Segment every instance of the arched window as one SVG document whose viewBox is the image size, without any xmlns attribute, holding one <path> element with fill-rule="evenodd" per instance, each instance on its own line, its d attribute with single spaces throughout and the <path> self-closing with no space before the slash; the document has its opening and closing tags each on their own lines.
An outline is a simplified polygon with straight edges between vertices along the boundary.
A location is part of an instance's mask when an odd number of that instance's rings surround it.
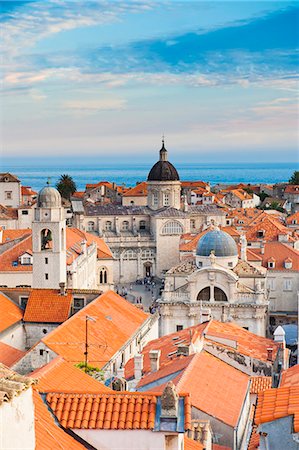
<svg viewBox="0 0 299 450">
<path fill-rule="evenodd" d="M 183 232 L 183 228 L 181 224 L 179 222 L 175 221 L 170 221 L 165 224 L 162 230 L 162 234 L 182 234 Z"/>
<path fill-rule="evenodd" d="M 105 224 L 105 230 L 107 231 L 111 231 L 112 229 L 112 222 L 110 221 L 106 221 Z"/>
<path fill-rule="evenodd" d="M 197 297 L 197 300 L 200 301 L 209 301 L 210 299 L 210 287 L 205 287 L 207 288 L 202 289 L 199 293 Z"/>
<path fill-rule="evenodd" d="M 122 224 L 122 231 L 126 231 L 129 230 L 129 222 L 127 221 L 123 221 Z"/>
<path fill-rule="evenodd" d="M 223 290 L 217 287 L 215 287 L 214 290 L 214 295 L 215 301 L 225 302 L 228 301 L 227 297 Z"/>
<path fill-rule="evenodd" d="M 146 228 L 146 222 L 145 220 L 141 220 L 139 223 L 139 229 L 141 230 L 145 230 Z"/>
<path fill-rule="evenodd" d="M 143 250 L 142 254 L 142 258 L 145 259 L 149 259 L 154 257 L 154 254 L 152 250 L 148 249 L 144 250 Z"/>
<path fill-rule="evenodd" d="M 87 224 L 87 231 L 94 231 L 95 227 L 95 223 L 93 221 L 89 221 Z"/>
<path fill-rule="evenodd" d="M 43 229 L 41 232 L 41 250 L 47 250 L 52 249 L 52 235 L 51 230 L 47 229 Z"/>
<path fill-rule="evenodd" d="M 100 273 L 100 284 L 107 284 L 107 280 L 108 278 L 107 273 L 107 269 L 105 268 L 101 268 Z"/>
<path fill-rule="evenodd" d="M 127 250 L 124 254 L 124 259 L 130 260 L 134 259 L 138 258 L 137 257 L 136 253 L 132 250 Z"/>
</svg>

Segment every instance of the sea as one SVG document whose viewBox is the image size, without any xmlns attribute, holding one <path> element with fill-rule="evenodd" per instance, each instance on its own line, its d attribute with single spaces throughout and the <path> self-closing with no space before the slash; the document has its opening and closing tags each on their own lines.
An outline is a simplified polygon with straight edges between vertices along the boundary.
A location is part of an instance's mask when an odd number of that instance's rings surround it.
<svg viewBox="0 0 299 450">
<path fill-rule="evenodd" d="M 31 186 L 33 190 L 39 191 L 46 183 L 49 177 L 50 184 L 55 186 L 61 174 L 67 174 L 73 177 L 79 191 L 84 190 L 86 183 L 96 183 L 100 181 L 107 181 L 114 182 L 120 185 L 133 186 L 138 182 L 145 180 L 152 165 L 151 163 L 134 164 L 134 162 L 120 163 L 116 161 L 112 164 L 102 163 L 99 159 L 95 161 L 79 162 L 69 160 L 64 162 L 58 161 L 43 161 L 43 159 L 33 160 L 31 162 L 13 159 L 15 160 L 0 162 L 0 172 L 10 172 L 16 175 L 24 186 Z M 208 182 L 212 185 L 218 184 L 233 184 L 241 182 L 255 184 L 262 183 L 271 184 L 288 181 L 295 170 L 299 170 L 299 164 L 292 163 L 189 163 L 174 163 L 182 180 L 202 180 Z"/>
</svg>

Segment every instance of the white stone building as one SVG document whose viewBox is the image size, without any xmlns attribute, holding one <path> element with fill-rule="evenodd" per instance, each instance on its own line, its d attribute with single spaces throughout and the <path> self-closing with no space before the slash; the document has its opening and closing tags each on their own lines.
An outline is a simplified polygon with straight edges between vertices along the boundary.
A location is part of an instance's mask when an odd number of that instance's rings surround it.
<svg viewBox="0 0 299 450">
<path fill-rule="evenodd" d="M 196 257 L 181 263 L 167 272 L 165 282 L 165 289 L 162 297 L 159 301 L 161 317 L 160 330 L 163 335 L 200 323 L 210 318 L 222 321 L 232 321 L 254 333 L 262 336 L 266 334 L 268 304 L 266 278 L 267 270 L 262 267 L 256 267 L 246 262 L 246 244 L 245 237 L 242 238 L 241 260 L 238 259 L 238 249 L 236 243 L 230 235 L 216 228 L 202 236 L 197 245 Z"/>
<path fill-rule="evenodd" d="M 9 173 L 0 173 L 0 205 L 16 208 L 21 204 L 21 184 L 19 179 L 15 176 Z"/>
<path fill-rule="evenodd" d="M 168 155 L 163 143 L 160 153 L 160 159 L 150 170 L 147 181 L 147 206 L 139 206 L 135 205 L 125 206 L 93 204 L 89 202 L 83 203 L 81 199 L 72 201 L 74 217 L 74 226 L 104 238 L 111 249 L 115 259 L 114 268 L 114 283 L 122 283 L 131 282 L 146 276 L 154 276 L 163 277 L 167 270 L 179 263 L 179 243 L 181 234 L 195 230 L 200 230 L 203 224 L 210 224 L 213 220 L 220 224 L 225 225 L 225 213 L 215 205 L 207 206 L 188 206 L 186 197 L 182 202 L 181 193 L 182 187 L 177 170 L 168 160 Z"/>
</svg>

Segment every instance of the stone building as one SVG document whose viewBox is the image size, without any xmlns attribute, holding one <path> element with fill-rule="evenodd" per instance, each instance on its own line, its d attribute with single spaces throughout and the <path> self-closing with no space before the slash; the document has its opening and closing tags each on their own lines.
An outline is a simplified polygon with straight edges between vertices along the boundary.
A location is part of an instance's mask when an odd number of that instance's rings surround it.
<svg viewBox="0 0 299 450">
<path fill-rule="evenodd" d="M 238 258 L 238 248 L 233 238 L 227 233 L 216 227 L 214 229 L 206 233 L 199 239 L 196 251 L 196 256 L 180 263 L 166 273 L 165 284 L 165 289 L 162 297 L 159 301 L 161 317 L 161 334 L 164 335 L 202 322 L 210 318 L 225 322 L 232 321 L 254 333 L 262 336 L 266 335 L 268 301 L 266 280 L 267 270 L 262 267 L 256 267 L 246 261 L 246 239 L 242 235 L 241 242 L 241 259 Z"/>
<path fill-rule="evenodd" d="M 155 276 L 162 277 L 170 268 L 179 263 L 179 243 L 181 234 L 195 230 L 199 230 L 205 224 L 210 224 L 213 220 L 218 223 L 224 225 L 225 221 L 225 213 L 215 205 L 188 206 L 186 195 L 182 196 L 182 185 L 177 170 L 168 160 L 168 154 L 163 141 L 159 160 L 150 170 L 147 181 L 147 206 L 142 206 L 133 204 L 124 206 L 95 204 L 78 199 L 72 201 L 74 226 L 104 238 L 111 249 L 115 259 L 114 266 L 114 283 L 121 283 L 131 282 L 146 276 Z"/>
</svg>

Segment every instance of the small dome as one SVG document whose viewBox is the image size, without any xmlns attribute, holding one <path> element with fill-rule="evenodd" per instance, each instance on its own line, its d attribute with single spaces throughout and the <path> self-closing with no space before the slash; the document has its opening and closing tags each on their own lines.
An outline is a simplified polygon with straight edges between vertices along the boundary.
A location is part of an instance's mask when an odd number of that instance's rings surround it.
<svg viewBox="0 0 299 450">
<path fill-rule="evenodd" d="M 148 176 L 147 181 L 179 181 L 179 176 L 177 171 L 173 165 L 168 161 L 168 153 L 164 145 L 164 141 L 162 141 L 162 147 L 160 151 L 160 160 L 154 165 L 150 171 Z"/>
<path fill-rule="evenodd" d="M 45 186 L 47 187 L 42 188 L 39 192 L 37 200 L 37 206 L 39 207 L 48 208 L 57 207 L 61 207 L 61 196 L 57 189 L 54 189 L 56 188 L 49 186 Z"/>
<path fill-rule="evenodd" d="M 238 251 L 236 243 L 232 237 L 227 233 L 217 228 L 210 231 L 201 237 L 198 243 L 196 253 L 199 256 L 210 256 L 213 251 L 216 257 L 225 257 L 236 256 L 238 255 Z"/>
</svg>

